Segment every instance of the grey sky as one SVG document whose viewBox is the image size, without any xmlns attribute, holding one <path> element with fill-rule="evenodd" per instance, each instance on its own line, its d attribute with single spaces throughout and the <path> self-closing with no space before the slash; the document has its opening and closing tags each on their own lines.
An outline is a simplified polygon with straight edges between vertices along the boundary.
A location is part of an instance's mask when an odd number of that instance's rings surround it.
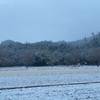
<svg viewBox="0 0 100 100">
<path fill-rule="evenodd" d="M 32 42 L 46 40 L 58 41 L 62 40 L 69 41 L 80 39 L 85 37 L 86 36 L 90 36 L 92 32 L 98 33 L 96 32 L 100 31 L 100 0 L 0 0 L 0 41 L 2 41 L 8 39 L 23 42 L 27 41 Z"/>
</svg>

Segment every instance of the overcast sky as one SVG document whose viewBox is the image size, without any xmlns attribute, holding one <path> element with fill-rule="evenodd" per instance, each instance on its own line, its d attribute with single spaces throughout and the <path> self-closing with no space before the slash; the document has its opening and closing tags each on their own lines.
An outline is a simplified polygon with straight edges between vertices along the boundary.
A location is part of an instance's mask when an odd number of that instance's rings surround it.
<svg viewBox="0 0 100 100">
<path fill-rule="evenodd" d="M 100 0 L 0 0 L 0 42 L 5 40 L 9 39 L 21 42 L 27 42 L 25 41 L 32 42 L 33 42 L 45 40 L 60 41 L 60 40 L 71 41 L 83 38 L 91 35 L 92 32 L 96 33 L 100 31 Z"/>
</svg>

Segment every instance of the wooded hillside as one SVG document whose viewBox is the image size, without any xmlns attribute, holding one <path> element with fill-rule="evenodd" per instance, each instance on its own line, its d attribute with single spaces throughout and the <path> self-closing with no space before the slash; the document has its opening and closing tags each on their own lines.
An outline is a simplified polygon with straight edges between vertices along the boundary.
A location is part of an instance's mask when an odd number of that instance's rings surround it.
<svg viewBox="0 0 100 100">
<path fill-rule="evenodd" d="M 65 65 L 75 65 L 79 64 L 84 65 L 100 65 L 100 33 L 96 34 L 92 34 L 92 36 L 84 39 L 72 42 L 67 42 L 63 41 L 57 42 L 48 41 L 44 41 L 33 43 L 26 43 L 24 44 L 19 42 L 15 42 L 10 40 L 3 41 L 0 45 L 0 66 L 42 66 Z"/>
</svg>

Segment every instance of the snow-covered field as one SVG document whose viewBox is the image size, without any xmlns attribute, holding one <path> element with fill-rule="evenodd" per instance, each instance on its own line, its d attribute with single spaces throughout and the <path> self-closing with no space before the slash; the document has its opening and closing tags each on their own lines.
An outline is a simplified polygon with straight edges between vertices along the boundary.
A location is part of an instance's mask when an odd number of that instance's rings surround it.
<svg viewBox="0 0 100 100">
<path fill-rule="evenodd" d="M 85 67 L 75 67 L 77 68 L 69 67 L 55 67 L 52 69 L 51 67 L 47 68 L 33 68 L 25 69 L 24 67 L 22 68 L 5 68 L 0 69 L 0 100 L 88 100 L 100 100 L 100 83 L 83 84 L 71 85 L 67 85 L 68 84 L 76 83 L 93 82 L 100 82 L 100 68 L 95 66 L 93 67 L 83 66 Z M 56 85 L 47 87 L 24 88 L 14 89 L 9 89 L 1 90 L 1 88 L 21 87 L 33 86 L 37 86 L 37 85 Z M 66 85 L 58 86 L 57 87 L 56 84 L 66 84 Z"/>
<path fill-rule="evenodd" d="M 63 86 L 47 87 L 40 87 L 36 88 L 22 89 L 10 90 L 6 90 L 0 91 L 0 100 L 100 100 L 100 84 L 89 84 L 91 85 L 87 84 L 89 85 L 77 85 Z"/>
</svg>

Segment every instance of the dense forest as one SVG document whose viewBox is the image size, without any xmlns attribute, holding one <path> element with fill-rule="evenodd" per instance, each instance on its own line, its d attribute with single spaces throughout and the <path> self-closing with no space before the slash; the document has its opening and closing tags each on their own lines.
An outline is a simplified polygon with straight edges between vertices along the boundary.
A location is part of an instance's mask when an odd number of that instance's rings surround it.
<svg viewBox="0 0 100 100">
<path fill-rule="evenodd" d="M 57 42 L 47 41 L 43 41 L 34 43 L 30 43 L 26 42 L 26 43 L 15 42 L 11 40 L 8 40 L 1 42 L 0 47 L 0 66 L 46 66 L 63 65 L 78 65 L 76 64 L 85 65 L 100 65 L 100 33 L 96 34 L 96 36 L 93 32 L 91 37 L 85 37 L 84 39 L 70 42 L 61 41 Z"/>
</svg>

